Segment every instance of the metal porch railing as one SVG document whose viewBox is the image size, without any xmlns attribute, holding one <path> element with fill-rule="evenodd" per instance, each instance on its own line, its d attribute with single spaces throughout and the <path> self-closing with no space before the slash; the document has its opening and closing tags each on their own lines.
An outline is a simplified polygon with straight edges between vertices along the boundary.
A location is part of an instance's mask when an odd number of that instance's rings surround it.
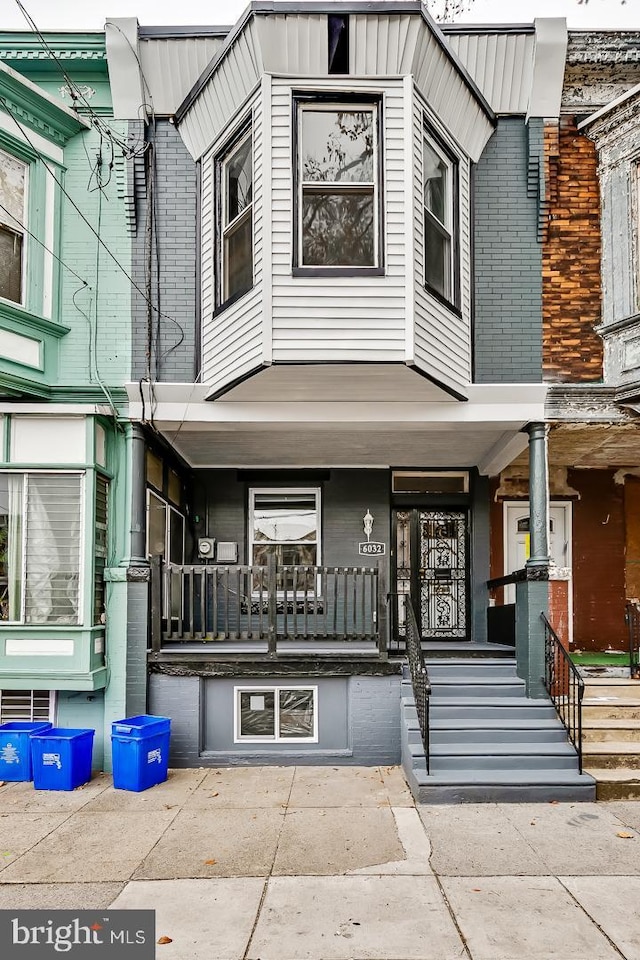
<svg viewBox="0 0 640 960">
<path fill-rule="evenodd" d="M 422 740 L 425 753 L 427 774 L 430 769 L 430 723 L 429 714 L 431 687 L 421 642 L 421 636 L 411 598 L 405 596 L 405 636 L 406 654 L 409 666 L 414 696 Z"/>
<path fill-rule="evenodd" d="M 585 686 L 584 681 L 568 652 L 562 644 L 546 616 L 542 612 L 541 617 L 544 625 L 545 637 L 545 685 L 557 712 L 578 755 L 580 773 L 582 773 L 582 704 Z"/>
<path fill-rule="evenodd" d="M 631 679 L 640 680 L 640 603 L 636 601 L 628 601 L 626 605 L 625 618 L 628 627 L 629 645 L 629 667 Z"/>
</svg>

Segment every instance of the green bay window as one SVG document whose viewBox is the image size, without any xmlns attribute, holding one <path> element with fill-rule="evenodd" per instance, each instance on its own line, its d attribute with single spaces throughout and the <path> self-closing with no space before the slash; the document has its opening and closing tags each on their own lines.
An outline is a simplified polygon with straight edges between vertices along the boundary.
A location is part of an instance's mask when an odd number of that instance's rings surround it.
<svg viewBox="0 0 640 960">
<path fill-rule="evenodd" d="M 1 472 L 0 477 L 0 621 L 30 624 L 77 624 L 81 622 L 80 601 L 83 498 L 83 474 L 37 472 L 29 473 Z"/>
<path fill-rule="evenodd" d="M 297 265 L 301 267 L 358 269 L 379 267 L 380 257 L 379 228 L 378 103 L 328 103 L 315 101 L 298 103 L 298 208 Z"/>
</svg>

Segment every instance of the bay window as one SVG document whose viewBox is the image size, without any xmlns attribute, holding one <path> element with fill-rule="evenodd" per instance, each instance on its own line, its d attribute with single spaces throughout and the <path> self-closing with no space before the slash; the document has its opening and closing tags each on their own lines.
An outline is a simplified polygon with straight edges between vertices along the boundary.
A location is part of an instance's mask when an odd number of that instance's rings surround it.
<svg viewBox="0 0 640 960">
<path fill-rule="evenodd" d="M 358 269 L 379 267 L 380 261 L 380 195 L 378 149 L 378 103 L 330 103 L 315 99 L 308 102 L 297 101 L 298 173 L 298 211 L 297 267 Z"/>
<path fill-rule="evenodd" d="M 221 251 L 220 262 L 221 282 L 220 301 L 223 303 L 236 298 L 249 290 L 253 284 L 253 168 L 252 137 L 250 131 L 233 145 L 218 161 L 221 196 Z"/>
<path fill-rule="evenodd" d="M 0 297 L 20 304 L 24 301 L 25 246 L 25 230 L 23 225 L 26 219 L 27 181 L 28 168 L 27 164 L 0 149 Z"/>
<path fill-rule="evenodd" d="M 455 220 L 457 182 L 457 165 L 453 157 L 429 132 L 425 131 L 423 143 L 424 242 L 425 270 L 425 282 L 428 288 L 449 302 L 455 304 L 457 298 L 455 260 L 456 249 Z"/>
<path fill-rule="evenodd" d="M 31 624 L 77 624 L 81 622 L 80 601 L 83 474 L 38 472 L 28 473 L 0 472 L 0 621 Z"/>
</svg>

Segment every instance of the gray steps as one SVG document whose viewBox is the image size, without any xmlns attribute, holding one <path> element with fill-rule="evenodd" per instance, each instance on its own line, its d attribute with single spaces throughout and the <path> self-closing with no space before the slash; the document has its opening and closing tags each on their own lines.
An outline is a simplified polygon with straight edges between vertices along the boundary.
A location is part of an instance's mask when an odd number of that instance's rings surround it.
<svg viewBox="0 0 640 960">
<path fill-rule="evenodd" d="M 403 762 L 411 788 L 418 802 L 454 802 L 564 800 L 592 800 L 596 797 L 593 777 L 579 773 L 577 756 L 550 700 L 526 698 L 524 684 L 517 676 L 514 658 L 467 660 L 457 657 L 427 664 L 432 691 L 430 701 L 430 760 L 428 773 L 410 681 L 406 677 L 402 684 L 403 710 Z"/>
</svg>

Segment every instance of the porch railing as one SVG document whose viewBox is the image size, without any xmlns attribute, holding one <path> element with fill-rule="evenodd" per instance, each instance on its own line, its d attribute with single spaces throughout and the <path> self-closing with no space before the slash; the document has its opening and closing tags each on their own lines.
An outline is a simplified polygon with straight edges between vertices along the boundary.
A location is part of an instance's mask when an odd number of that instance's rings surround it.
<svg viewBox="0 0 640 960">
<path fill-rule="evenodd" d="M 277 640 L 310 640 L 375 641 L 382 653 L 385 644 L 386 611 L 381 610 L 386 597 L 380 583 L 381 573 L 377 567 L 300 566 L 270 564 L 266 566 L 246 565 L 178 565 L 162 563 L 160 558 L 152 558 L 152 647 L 157 651 L 165 641 L 267 640 L 269 652 L 275 654 Z"/>
<path fill-rule="evenodd" d="M 427 774 L 430 769 L 430 720 L 429 715 L 431 687 L 421 642 L 421 636 L 411 598 L 405 596 L 405 634 L 406 654 L 408 661 L 421 735 L 425 753 Z"/>
<path fill-rule="evenodd" d="M 541 618 L 544 624 L 545 638 L 545 685 L 559 717 L 566 729 L 568 736 L 578 755 L 580 773 L 582 773 L 582 704 L 585 686 L 583 678 L 543 612 Z"/>
<path fill-rule="evenodd" d="M 625 618 L 628 627 L 629 645 L 629 660 L 630 678 L 640 680 L 640 603 L 637 601 L 628 601 L 626 605 Z"/>
</svg>

